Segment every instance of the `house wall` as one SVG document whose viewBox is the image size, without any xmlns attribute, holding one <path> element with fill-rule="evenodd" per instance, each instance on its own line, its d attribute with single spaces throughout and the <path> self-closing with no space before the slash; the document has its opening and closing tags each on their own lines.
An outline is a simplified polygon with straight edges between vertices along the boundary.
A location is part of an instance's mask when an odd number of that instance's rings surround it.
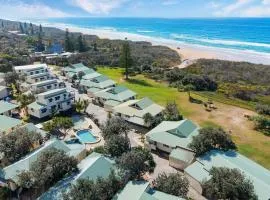
<svg viewBox="0 0 270 200">
<path fill-rule="evenodd" d="M 48 106 L 52 106 L 59 102 L 65 101 L 70 99 L 71 98 L 71 94 L 68 92 L 63 92 L 63 93 L 49 97 L 46 97 L 46 99 L 43 95 L 39 95 L 38 94 L 37 99 L 38 102 Z"/>
<path fill-rule="evenodd" d="M 31 83 L 33 83 L 31 84 L 35 83 L 51 79 L 52 77 L 51 78 L 50 74 L 45 75 L 40 77 L 36 77 L 28 76 L 26 78 L 26 82 Z"/>
<path fill-rule="evenodd" d="M 200 183 L 201 182 L 199 182 L 195 179 L 189 174 L 185 171 L 184 170 L 184 175 L 186 176 L 189 181 L 190 185 L 192 185 L 192 188 L 196 190 L 199 194 L 202 194 L 202 187 Z"/>
<path fill-rule="evenodd" d="M 42 93 L 38 91 L 42 91 L 44 92 L 55 89 L 62 88 L 61 84 L 64 84 L 62 83 L 57 82 L 55 83 L 54 83 L 42 86 L 43 87 L 37 87 L 36 85 L 32 85 L 31 88 L 32 91 L 39 93 Z"/>
<path fill-rule="evenodd" d="M 0 90 L 0 99 L 2 99 L 8 96 L 8 92 L 7 88 L 3 88 L 5 89 Z"/>
<path fill-rule="evenodd" d="M 190 164 L 186 162 L 181 160 L 170 157 L 169 158 L 169 165 L 177 169 L 183 170 Z"/>
<path fill-rule="evenodd" d="M 170 152 L 174 149 L 173 148 L 169 146 L 165 146 L 164 144 L 160 143 L 157 142 L 156 144 L 156 148 L 165 152 L 170 153 L 172 153 Z"/>
</svg>

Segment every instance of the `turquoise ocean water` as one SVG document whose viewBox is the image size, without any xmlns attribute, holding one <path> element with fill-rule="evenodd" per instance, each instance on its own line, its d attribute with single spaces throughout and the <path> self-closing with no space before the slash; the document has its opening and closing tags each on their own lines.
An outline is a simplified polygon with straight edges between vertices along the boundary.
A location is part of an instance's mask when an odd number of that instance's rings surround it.
<svg viewBox="0 0 270 200">
<path fill-rule="evenodd" d="M 138 34 L 140 35 L 173 40 L 189 44 L 214 47 L 226 48 L 231 49 L 252 51 L 260 53 L 270 53 L 270 18 L 231 18 L 227 19 L 223 18 L 219 19 L 172 19 L 150 18 L 63 18 L 59 19 L 49 19 L 45 22 L 52 23 L 58 23 L 83 28 L 98 29 L 102 29 L 123 32 Z"/>
</svg>

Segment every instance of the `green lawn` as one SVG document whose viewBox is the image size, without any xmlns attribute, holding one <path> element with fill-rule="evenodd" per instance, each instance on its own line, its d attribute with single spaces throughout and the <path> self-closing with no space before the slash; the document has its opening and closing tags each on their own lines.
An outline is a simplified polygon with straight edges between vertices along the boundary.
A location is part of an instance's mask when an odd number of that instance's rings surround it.
<svg viewBox="0 0 270 200">
<path fill-rule="evenodd" d="M 242 117 L 240 122 L 236 126 L 235 121 L 239 120 L 237 115 L 234 116 L 234 112 L 237 107 L 244 107 L 239 105 L 239 102 L 226 102 L 223 97 L 211 95 L 211 98 L 218 107 L 217 112 L 207 112 L 202 104 L 190 103 L 186 92 L 178 92 L 177 89 L 168 87 L 167 83 L 157 82 L 142 75 L 138 75 L 134 77 L 130 77 L 129 81 L 124 80 L 123 69 L 115 68 L 116 69 L 99 67 L 98 71 L 114 80 L 121 85 L 125 86 L 134 91 L 138 94 L 138 98 L 148 97 L 157 103 L 164 106 L 169 101 L 175 101 L 177 104 L 181 113 L 186 117 L 194 121 L 202 127 L 211 126 L 215 127 L 220 126 L 227 130 L 231 130 L 233 134 L 233 139 L 237 145 L 239 152 L 259 163 L 265 167 L 270 169 L 270 138 L 260 133 L 253 130 L 252 123 Z M 209 94 L 193 93 L 192 97 L 206 102 L 210 96 Z M 242 109 L 235 114 L 239 112 L 243 113 L 248 112 L 248 110 Z M 225 103 L 217 103 L 214 101 L 223 102 Z M 245 108 L 250 109 L 249 105 Z M 217 101 L 220 97 L 221 101 Z M 235 105 L 236 107 L 230 106 Z"/>
</svg>

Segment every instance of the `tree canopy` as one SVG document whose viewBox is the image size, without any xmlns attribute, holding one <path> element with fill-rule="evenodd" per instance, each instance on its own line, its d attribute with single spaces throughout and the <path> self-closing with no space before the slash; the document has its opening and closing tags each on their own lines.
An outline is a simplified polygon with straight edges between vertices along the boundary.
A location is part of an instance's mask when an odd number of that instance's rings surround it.
<svg viewBox="0 0 270 200">
<path fill-rule="evenodd" d="M 258 198 L 254 191 L 254 187 L 251 181 L 245 177 L 246 176 L 237 169 L 231 169 L 223 167 L 221 168 L 212 168 L 210 171 L 211 179 L 202 184 L 203 190 L 203 195 L 209 199 L 217 200 L 218 199 L 227 199 L 248 200 L 246 199 L 253 200 L 257 200 Z"/>
<path fill-rule="evenodd" d="M 208 127 L 200 129 L 199 134 L 199 135 L 193 137 L 192 141 L 189 145 L 190 148 L 196 152 L 196 156 L 200 156 L 205 153 L 211 150 L 216 149 L 224 150 L 226 151 L 232 149 L 232 150 L 236 150 L 237 148 L 235 144 L 232 140 L 230 136 L 221 128 L 217 128 Z"/>
<path fill-rule="evenodd" d="M 178 121 L 183 119 L 183 117 L 179 112 L 178 108 L 175 102 L 168 102 L 166 106 L 164 111 L 163 112 L 164 119 L 168 121 Z"/>
<path fill-rule="evenodd" d="M 45 130 L 53 134 L 53 135 L 60 136 L 63 134 L 66 135 L 68 130 L 74 126 L 72 125 L 74 125 L 71 117 L 61 117 L 57 116 L 52 119 L 52 120 L 45 123 L 43 125 L 44 130 Z"/>
<path fill-rule="evenodd" d="M 128 79 L 130 67 L 132 66 L 132 60 L 131 55 L 129 42 L 128 41 L 124 41 L 122 47 L 120 57 L 120 66 L 123 68 L 125 68 L 125 73 L 126 79 Z"/>
<path fill-rule="evenodd" d="M 158 175 L 158 176 L 155 180 L 155 188 L 159 191 L 161 191 L 165 193 L 180 197 L 185 198 L 189 190 L 189 182 L 187 178 L 179 173 L 172 173 L 167 175 L 166 173 L 162 173 Z"/>
<path fill-rule="evenodd" d="M 124 136 L 120 135 L 115 135 L 115 136 L 107 138 L 105 142 L 105 149 L 106 153 L 112 156 L 113 157 L 117 157 L 121 156 L 124 153 L 129 151 L 130 149 L 130 142 L 128 138 Z"/>
<path fill-rule="evenodd" d="M 23 128 L 19 128 L 8 134 L 3 134 L 0 138 L 0 154 L 4 154 L 4 158 L 2 162 L 3 165 L 7 165 L 15 162 L 22 158 L 24 156 L 31 152 L 34 148 L 34 147 L 37 142 L 38 144 L 42 142 L 42 138 L 40 134 L 35 132 L 29 132 L 27 129 Z"/>
<path fill-rule="evenodd" d="M 77 160 L 73 157 L 69 157 L 64 151 L 56 149 L 57 148 L 51 148 L 40 155 L 35 162 L 32 163 L 28 172 L 24 172 L 19 175 L 19 183 L 22 185 L 27 186 L 32 186 L 34 185 L 39 187 L 50 186 L 73 172 L 77 171 Z"/>
<path fill-rule="evenodd" d="M 109 137 L 111 136 L 118 135 L 125 135 L 125 137 L 130 129 L 126 121 L 119 117 L 111 117 L 113 118 L 109 118 L 106 122 L 105 125 L 104 125 L 101 127 L 103 136 L 105 140 Z"/>
<path fill-rule="evenodd" d="M 63 194 L 63 199 L 66 200 L 88 199 L 95 200 L 108 200 L 112 199 L 119 189 L 120 190 L 123 186 L 122 181 L 121 181 L 120 177 L 115 175 L 114 171 L 112 171 L 108 178 L 101 178 L 99 177 L 96 181 L 84 179 L 81 179 L 76 182 L 76 184 L 72 185 L 69 191 Z"/>
<path fill-rule="evenodd" d="M 125 153 L 120 157 L 116 160 L 116 163 L 119 168 L 120 169 L 129 175 L 130 179 L 139 178 L 145 173 L 148 172 L 153 172 L 155 168 L 156 164 L 154 161 L 152 154 L 146 149 L 144 149 L 140 147 L 135 147 L 137 148 L 134 148 L 130 151 Z"/>
</svg>

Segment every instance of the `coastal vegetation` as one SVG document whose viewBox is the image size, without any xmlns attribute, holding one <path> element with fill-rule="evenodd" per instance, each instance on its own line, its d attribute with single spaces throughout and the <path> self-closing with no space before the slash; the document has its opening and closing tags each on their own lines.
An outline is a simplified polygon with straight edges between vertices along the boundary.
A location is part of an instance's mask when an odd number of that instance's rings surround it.
<svg viewBox="0 0 270 200">
<path fill-rule="evenodd" d="M 240 170 L 236 169 L 231 169 L 223 167 L 219 168 L 212 168 L 210 171 L 211 179 L 203 183 L 203 195 L 208 199 L 235 199 L 244 200 L 248 199 L 253 200 L 257 200 L 258 198 L 256 194 L 255 195 L 254 187 L 252 183 Z"/>
</svg>

